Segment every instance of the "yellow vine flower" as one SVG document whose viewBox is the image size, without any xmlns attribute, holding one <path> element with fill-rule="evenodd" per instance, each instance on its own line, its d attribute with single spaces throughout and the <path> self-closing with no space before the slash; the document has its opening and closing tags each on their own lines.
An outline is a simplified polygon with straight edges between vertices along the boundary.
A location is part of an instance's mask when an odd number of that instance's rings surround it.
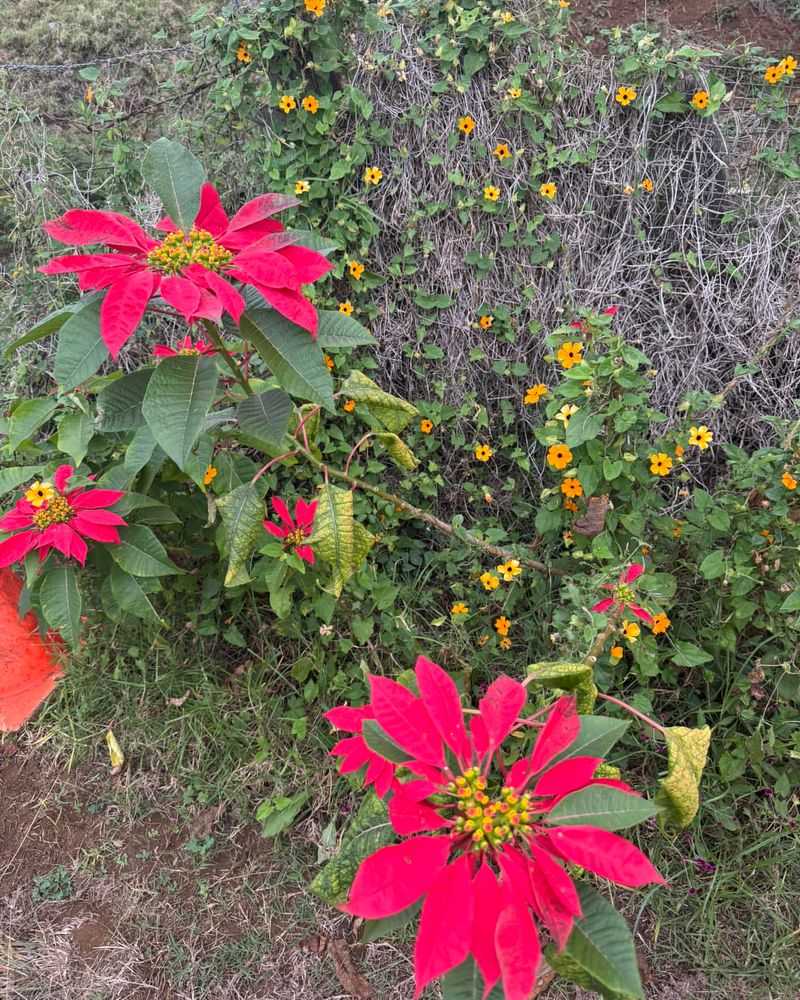
<svg viewBox="0 0 800 1000">
<path fill-rule="evenodd" d="M 204 471 L 203 480 L 203 484 L 206 486 L 212 485 L 211 484 L 218 474 L 219 470 L 215 467 L 209 464 Z"/>
<path fill-rule="evenodd" d="M 493 324 L 494 320 L 493 316 L 489 314 L 483 314 L 479 319 L 479 325 L 482 330 L 487 330 L 491 328 Z"/>
<path fill-rule="evenodd" d="M 499 578 L 487 570 L 479 578 L 485 590 L 490 591 L 496 590 L 499 586 L 500 582 Z"/>
<path fill-rule="evenodd" d="M 511 100 L 517 100 L 522 96 L 522 92 L 521 88 L 517 87 L 512 87 L 507 89 L 506 94 L 507 98 Z"/>
<path fill-rule="evenodd" d="M 641 633 L 641 628 L 636 622 L 622 621 L 622 632 L 625 638 L 631 643 L 635 642 Z"/>
<path fill-rule="evenodd" d="M 578 407 L 573 404 L 566 404 L 560 408 L 555 417 L 555 419 L 563 423 L 565 429 L 568 427 L 571 417 L 578 412 Z"/>
<path fill-rule="evenodd" d="M 550 392 L 546 385 L 539 383 L 527 389 L 522 402 L 526 405 L 536 405 Z"/>
<path fill-rule="evenodd" d="M 84 102 L 89 104 L 93 101 L 94 97 L 94 90 L 91 84 L 87 84 L 84 93 Z"/>
<path fill-rule="evenodd" d="M 324 354 L 324 361 L 327 368 L 332 371 L 334 369 L 335 365 L 333 358 L 329 354 Z"/>
<path fill-rule="evenodd" d="M 512 644 L 511 640 L 507 637 L 503 637 L 499 642 L 500 648 L 506 651 L 512 648 Z"/>
<path fill-rule="evenodd" d="M 500 198 L 501 192 L 499 188 L 491 185 L 486 185 L 483 190 L 483 196 L 485 201 L 495 202 Z"/>
<path fill-rule="evenodd" d="M 294 97 L 290 95 L 283 95 L 280 99 L 278 103 L 279 108 L 287 115 L 297 107 L 296 101 Z"/>
<path fill-rule="evenodd" d="M 307 95 L 301 102 L 303 110 L 311 114 L 316 114 L 319 108 L 319 101 L 314 95 Z"/>
<path fill-rule="evenodd" d="M 650 469 L 651 474 L 659 476 L 665 476 L 669 474 L 673 466 L 672 458 L 667 454 L 662 452 L 660 453 L 653 453 L 649 455 Z"/>
<path fill-rule="evenodd" d="M 624 107 L 636 100 L 637 92 L 634 88 L 625 86 L 619 86 L 615 96 L 615 101 Z"/>
<path fill-rule="evenodd" d="M 343 408 L 346 412 L 351 413 L 355 410 L 356 406 L 356 401 L 353 399 L 347 399 L 343 404 Z"/>
<path fill-rule="evenodd" d="M 466 115 L 459 118 L 457 122 L 457 127 L 463 134 L 468 136 L 473 132 L 476 127 L 476 122 L 470 115 Z"/>
<path fill-rule="evenodd" d="M 482 634 L 477 640 L 477 645 L 482 648 L 488 641 L 490 637 L 488 634 Z"/>
<path fill-rule="evenodd" d="M 326 0 L 304 0 L 305 10 L 309 13 L 313 14 L 318 18 L 322 16 L 326 5 Z"/>
<path fill-rule="evenodd" d="M 557 185 L 554 183 L 544 183 L 540 185 L 539 192 L 540 196 L 550 201 L 554 200 L 557 194 Z"/>
<path fill-rule="evenodd" d="M 560 487 L 561 491 L 566 497 L 571 498 L 581 497 L 583 494 L 583 489 L 579 479 L 572 477 L 567 477 L 562 482 Z"/>
<path fill-rule="evenodd" d="M 510 148 L 507 143 L 498 143 L 495 147 L 492 154 L 494 156 L 500 161 L 510 158 L 512 155 Z"/>
<path fill-rule="evenodd" d="M 562 9 L 567 9 L 571 6 L 569 0 L 559 0 L 559 7 Z"/>
<path fill-rule="evenodd" d="M 433 423 L 430 419 L 424 418 L 419 421 L 419 429 L 421 433 L 426 434 L 430 434 L 433 429 Z"/>
<path fill-rule="evenodd" d="M 563 508 L 568 511 L 574 513 L 578 511 L 578 506 L 574 500 L 568 498 L 563 501 Z"/>
<path fill-rule="evenodd" d="M 552 446 L 548 449 L 547 456 L 547 461 L 550 466 L 558 470 L 562 470 L 572 463 L 573 456 L 569 447 L 562 444 L 557 444 Z"/>
<path fill-rule="evenodd" d="M 679 521 L 675 521 L 673 525 L 672 534 L 673 538 L 677 540 L 682 537 L 683 529 L 683 523 Z"/>
<path fill-rule="evenodd" d="M 451 608 L 451 615 L 465 615 L 469 613 L 469 607 L 465 603 L 461 602 L 455 602 Z"/>
<path fill-rule="evenodd" d="M 523 572 L 518 559 L 511 559 L 506 562 L 497 566 L 496 570 L 502 577 L 505 582 L 511 582 Z"/>
<path fill-rule="evenodd" d="M 252 60 L 252 56 L 249 50 L 249 47 L 245 41 L 241 41 L 237 49 L 236 54 L 237 61 L 244 64 L 249 64 Z"/>
<path fill-rule="evenodd" d="M 787 470 L 782 474 L 781 481 L 783 486 L 790 491 L 794 491 L 798 485 L 797 479 Z"/>
<path fill-rule="evenodd" d="M 556 355 L 557 359 L 564 369 L 567 370 L 583 361 L 582 352 L 585 346 L 580 342 L 565 342 L 558 350 Z"/>
<path fill-rule="evenodd" d="M 641 181 L 640 186 L 644 191 L 648 193 L 652 193 L 654 189 L 654 184 L 652 180 L 648 178 L 645 178 Z"/>
<path fill-rule="evenodd" d="M 353 306 L 349 299 L 338 303 L 338 312 L 346 316 L 352 315 L 353 311 Z"/>
<path fill-rule="evenodd" d="M 479 444 L 475 446 L 474 452 L 474 456 L 478 461 L 485 462 L 489 461 L 493 454 L 492 448 L 486 444 Z"/>
<path fill-rule="evenodd" d="M 377 185 L 382 181 L 383 173 L 380 168 L 373 166 L 365 169 L 363 176 L 364 183 L 368 185 Z"/>
<path fill-rule="evenodd" d="M 307 193 L 310 189 L 310 183 L 306 180 L 299 180 L 295 182 L 294 189 L 296 195 Z"/>
<path fill-rule="evenodd" d="M 677 444 L 674 450 L 674 455 L 680 462 L 685 454 L 685 449 L 683 445 Z"/>
<path fill-rule="evenodd" d="M 511 622 L 506 616 L 499 616 L 494 622 L 495 629 L 499 635 L 504 637 L 507 636 L 511 626 Z"/>
<path fill-rule="evenodd" d="M 351 277 L 357 281 L 361 279 L 365 270 L 365 265 L 357 260 L 350 260 L 348 263 L 348 270 Z"/>
<path fill-rule="evenodd" d="M 773 86 L 780 82 L 786 71 L 784 65 L 780 63 L 769 67 L 765 70 L 763 78 L 769 85 Z"/>
<path fill-rule="evenodd" d="M 793 76 L 798 64 L 796 59 L 791 55 L 787 55 L 778 65 L 782 67 L 786 76 Z"/>
<path fill-rule="evenodd" d="M 499 19 L 505 24 L 509 24 L 515 21 L 515 18 L 512 12 L 508 11 L 502 11 L 499 15 Z"/>
<path fill-rule="evenodd" d="M 665 613 L 658 613 L 652 616 L 651 629 L 654 635 L 665 634 L 671 625 L 671 621 Z"/>
<path fill-rule="evenodd" d="M 690 102 L 691 106 L 697 110 L 703 110 L 708 107 L 709 99 L 709 93 L 704 90 L 697 90 L 694 94 Z"/>
<path fill-rule="evenodd" d="M 618 660 L 622 658 L 624 654 L 624 648 L 619 645 L 615 645 L 610 648 L 609 654 L 612 660 Z"/>
<path fill-rule="evenodd" d="M 706 450 L 713 439 L 713 433 L 703 424 L 698 427 L 692 426 L 690 429 L 689 440 L 689 444 L 697 447 L 701 450 Z"/>
<path fill-rule="evenodd" d="M 29 502 L 34 508 L 39 508 L 54 498 L 56 494 L 53 486 L 48 482 L 44 482 L 34 481 L 24 495 L 25 500 Z"/>
</svg>

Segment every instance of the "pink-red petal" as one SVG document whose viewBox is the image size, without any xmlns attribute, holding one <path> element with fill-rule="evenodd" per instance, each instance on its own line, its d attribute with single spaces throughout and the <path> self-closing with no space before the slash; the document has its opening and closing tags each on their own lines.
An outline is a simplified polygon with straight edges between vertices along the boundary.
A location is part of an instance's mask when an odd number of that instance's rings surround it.
<svg viewBox="0 0 800 1000">
<path fill-rule="evenodd" d="M 305 284 L 313 283 L 331 271 L 333 267 L 329 260 L 322 255 L 303 246 L 295 245 L 286 247 L 280 250 L 280 255 L 290 262 L 300 283 Z"/>
<path fill-rule="evenodd" d="M 124 491 L 112 490 L 100 488 L 83 490 L 69 495 L 68 499 L 73 509 L 82 510 L 106 508 L 114 505 L 125 495 Z"/>
<path fill-rule="evenodd" d="M 372 675 L 369 679 L 371 694 L 370 702 L 375 713 L 375 719 L 389 737 L 403 749 L 425 763 L 440 767 L 444 765 L 444 758 L 441 738 L 425 708 L 423 702 L 402 685 L 388 678 Z"/>
<path fill-rule="evenodd" d="M 495 933 L 498 917 L 504 906 L 503 894 L 492 870 L 485 861 L 481 866 L 473 882 L 473 892 L 475 900 L 474 918 L 470 949 L 484 981 L 484 1000 L 500 978 L 500 969 L 495 946 Z"/>
<path fill-rule="evenodd" d="M 468 855 L 464 855 L 440 871 L 424 901 L 414 953 L 416 999 L 428 983 L 459 965 L 468 957 L 472 933 L 475 905 L 470 872 L 470 859 Z"/>
<path fill-rule="evenodd" d="M 505 1000 L 529 1000 L 534 988 L 541 956 L 541 951 L 537 931 L 527 908 L 513 901 L 501 911 L 498 918 L 495 933 L 495 946 L 501 971 Z"/>
<path fill-rule="evenodd" d="M 419 656 L 416 662 L 415 671 L 418 687 L 428 713 L 439 734 L 461 763 L 468 763 L 470 756 L 470 746 L 464 722 L 460 697 L 455 682 L 441 667 L 423 656 Z"/>
<path fill-rule="evenodd" d="M 297 526 L 303 528 L 306 533 L 310 535 L 318 505 L 318 500 L 307 502 L 300 497 L 296 502 L 295 506 L 294 517 Z"/>
<path fill-rule="evenodd" d="M 260 293 L 281 315 L 310 333 L 312 339 L 316 339 L 318 327 L 318 315 L 314 305 L 299 292 L 288 289 L 270 288 L 264 286 L 255 286 Z"/>
<path fill-rule="evenodd" d="M 649 624 L 653 621 L 652 616 L 647 610 L 641 607 L 629 604 L 627 607 L 635 616 Z"/>
<path fill-rule="evenodd" d="M 594 774 L 602 759 L 597 757 L 579 756 L 558 762 L 544 773 L 533 788 L 533 796 L 552 796 L 561 797 L 583 787 L 591 782 Z"/>
<path fill-rule="evenodd" d="M 217 298 L 222 307 L 234 320 L 238 324 L 246 306 L 245 301 L 237 289 L 217 273 L 203 268 L 199 265 L 191 265 L 184 272 L 186 277 L 202 285 Z"/>
<path fill-rule="evenodd" d="M 162 278 L 159 290 L 161 298 L 179 312 L 187 322 L 191 322 L 196 315 L 201 299 L 200 291 L 194 283 L 186 278 L 176 275 Z"/>
<path fill-rule="evenodd" d="M 344 706 L 338 706 L 325 712 L 323 716 L 334 728 L 352 732 L 360 732 L 363 720 L 372 717 L 371 709 L 367 706 L 358 707 Z"/>
<path fill-rule="evenodd" d="M 591 608 L 592 612 L 599 613 L 604 613 L 614 606 L 616 602 L 613 598 L 605 598 L 597 603 Z"/>
<path fill-rule="evenodd" d="M 522 684 L 505 675 L 501 675 L 489 687 L 479 703 L 480 716 L 486 728 L 489 744 L 489 752 L 494 752 L 502 743 L 510 733 L 526 700 L 526 691 Z"/>
<path fill-rule="evenodd" d="M 581 916 L 581 908 L 578 894 L 573 882 L 565 870 L 547 853 L 536 845 L 534 840 L 530 845 L 532 857 L 529 865 L 530 881 L 534 898 L 536 911 L 551 934 L 559 950 L 562 950 L 572 930 L 574 919 Z"/>
<path fill-rule="evenodd" d="M 543 728 L 538 735 L 531 757 L 532 772 L 537 773 L 542 770 L 577 738 L 580 728 L 580 722 L 576 709 L 576 701 L 574 696 L 563 696 L 556 701 Z"/>
<path fill-rule="evenodd" d="M 28 530 L 14 535 L 0 542 L 0 568 L 4 568 L 23 560 L 28 553 L 38 546 L 38 531 Z"/>
<path fill-rule="evenodd" d="M 53 477 L 53 483 L 57 491 L 64 493 L 69 480 L 76 470 L 72 465 L 64 464 L 57 467 Z M 70 502 L 72 502 L 72 496 L 70 496 Z"/>
<path fill-rule="evenodd" d="M 220 237 L 227 229 L 229 222 L 228 217 L 222 206 L 218 193 L 212 184 L 205 182 L 201 189 L 200 203 L 197 215 L 194 221 L 194 228 L 207 230 L 214 237 Z"/>
<path fill-rule="evenodd" d="M 122 346 L 134 332 L 140 323 L 150 299 L 158 289 L 159 275 L 149 270 L 142 270 L 124 278 L 110 287 L 103 300 L 100 310 L 100 324 L 101 336 L 112 356 L 116 359 Z"/>
<path fill-rule="evenodd" d="M 548 841 L 561 857 L 619 885 L 634 888 L 652 883 L 665 884 L 664 880 L 646 856 L 628 841 L 614 833 L 594 827 L 577 826 L 555 827 L 548 831 Z"/>
<path fill-rule="evenodd" d="M 388 810 L 390 821 L 395 832 L 402 836 L 439 830 L 448 823 L 436 809 L 417 798 L 405 785 L 400 785 L 396 790 L 389 804 Z M 423 785 L 430 786 L 427 781 Z"/>
<path fill-rule="evenodd" d="M 642 564 L 635 563 L 630 565 L 621 577 L 621 583 L 626 584 L 630 584 L 636 581 L 645 571 L 645 566 Z"/>
<path fill-rule="evenodd" d="M 231 219 L 228 228 L 228 233 L 244 229 L 287 209 L 296 206 L 300 203 L 296 197 L 284 194 L 268 193 L 259 196 L 246 203 Z"/>
<path fill-rule="evenodd" d="M 302 560 L 313 566 L 316 560 L 312 546 L 303 545 L 294 547 L 295 554 Z"/>
<path fill-rule="evenodd" d="M 449 836 L 420 836 L 381 849 L 366 859 L 361 865 L 354 879 L 344 911 L 369 919 L 378 919 L 398 913 L 414 903 L 428 891 L 447 862 L 453 842 Z"/>
<path fill-rule="evenodd" d="M 294 530 L 297 526 L 292 518 L 287 505 L 283 499 L 276 496 L 271 496 L 271 505 L 273 510 L 283 523 L 286 528 L 290 531 Z"/>
</svg>

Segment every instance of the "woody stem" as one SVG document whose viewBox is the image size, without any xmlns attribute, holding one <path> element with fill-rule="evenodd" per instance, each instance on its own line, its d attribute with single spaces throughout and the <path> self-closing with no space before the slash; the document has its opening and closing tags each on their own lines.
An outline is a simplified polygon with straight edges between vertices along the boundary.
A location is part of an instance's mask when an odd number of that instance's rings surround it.
<svg viewBox="0 0 800 1000">
<path fill-rule="evenodd" d="M 248 378 L 244 375 L 226 347 L 215 325 L 210 321 L 204 319 L 202 322 L 213 344 L 217 351 L 224 359 L 235 378 L 243 388 L 247 395 L 251 396 L 254 394 L 249 382 Z"/>
<path fill-rule="evenodd" d="M 609 620 L 605 628 L 597 635 L 590 648 L 583 660 L 584 663 L 591 667 L 596 663 L 598 658 L 604 651 L 606 643 L 615 630 L 624 610 L 622 606 L 616 606 L 609 617 Z"/>
</svg>

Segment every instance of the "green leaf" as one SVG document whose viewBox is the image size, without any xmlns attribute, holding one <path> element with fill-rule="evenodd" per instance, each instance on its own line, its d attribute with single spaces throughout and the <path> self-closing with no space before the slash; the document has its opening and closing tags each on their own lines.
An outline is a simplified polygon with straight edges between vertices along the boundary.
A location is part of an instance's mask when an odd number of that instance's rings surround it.
<svg viewBox="0 0 800 1000">
<path fill-rule="evenodd" d="M 655 801 L 664 811 L 661 817 L 662 827 L 667 821 L 684 829 L 694 819 L 699 807 L 699 785 L 707 759 L 711 736 L 711 728 L 707 726 L 701 728 L 669 727 L 664 731 L 668 750 L 667 775 L 661 780 Z"/>
<path fill-rule="evenodd" d="M 326 902 L 335 907 L 346 900 L 355 875 L 362 861 L 380 848 L 392 842 L 396 837 L 389 821 L 387 805 L 371 791 L 364 799 L 356 815 L 344 834 L 340 848 L 336 856 L 319 872 L 310 885 L 310 890 Z"/>
<path fill-rule="evenodd" d="M 60 633 L 63 639 L 72 647 L 76 647 L 79 637 L 82 602 L 77 580 L 77 574 L 72 566 L 65 565 L 55 567 L 46 572 L 39 589 L 39 597 L 44 617 L 49 626 Z"/>
<path fill-rule="evenodd" d="M 565 437 L 566 443 L 570 448 L 574 448 L 598 437 L 603 429 L 604 421 L 602 416 L 592 413 L 585 408 L 580 410 L 571 417 L 568 424 Z"/>
<path fill-rule="evenodd" d="M 711 580 L 719 578 L 723 576 L 725 572 L 725 553 L 722 549 L 717 549 L 708 554 L 702 561 L 699 566 L 699 571 L 705 580 Z"/>
<path fill-rule="evenodd" d="M 560 755 L 559 759 L 571 758 L 578 756 L 591 756 L 604 758 L 629 727 L 630 722 L 626 720 L 620 720 L 607 717 L 590 715 L 581 715 L 579 735 L 567 751 Z"/>
<path fill-rule="evenodd" d="M 3 356 L 8 359 L 18 348 L 57 332 L 74 314 L 77 308 L 86 300 L 82 299 L 77 302 L 71 303 L 48 314 L 26 333 L 15 340 L 4 349 Z M 97 298 L 93 294 L 85 298 Z"/>
<path fill-rule="evenodd" d="M 394 433 L 400 433 L 419 413 L 418 409 L 407 401 L 384 392 L 376 384 L 360 371 L 352 371 L 341 387 L 341 392 L 344 397 L 354 399 L 359 405 L 359 412 L 363 414 L 365 408 L 376 425 L 376 429 L 385 429 Z"/>
<path fill-rule="evenodd" d="M 322 350 L 311 338 L 308 332 L 291 323 L 274 310 L 252 309 L 242 315 L 240 323 L 240 335 L 253 345 L 283 389 L 291 395 L 319 404 L 331 412 L 335 412 L 332 377 L 324 361 Z"/>
<path fill-rule="evenodd" d="M 25 466 L 0 469 L 0 497 L 1 497 L 22 485 L 27 483 L 39 476 L 42 469 L 41 465 L 35 466 Z"/>
<path fill-rule="evenodd" d="M 596 785 L 583 788 L 566 796 L 546 815 L 546 822 L 558 825 L 588 825 L 611 831 L 621 830 L 640 823 L 656 814 L 657 808 L 652 802 L 610 786 Z"/>
<path fill-rule="evenodd" d="M 680 666 L 692 667 L 701 665 L 713 660 L 713 656 L 690 641 L 678 640 L 674 644 L 676 652 L 671 658 L 673 662 Z"/>
<path fill-rule="evenodd" d="M 191 152 L 179 143 L 163 137 L 151 144 L 146 153 L 142 165 L 142 176 L 146 184 L 158 194 L 166 213 L 178 227 L 188 232 L 191 228 L 199 209 L 201 188 L 205 180 L 205 171 L 202 165 Z"/>
<path fill-rule="evenodd" d="M 396 931 L 401 929 L 417 917 L 421 909 L 422 900 L 389 917 L 365 921 L 361 929 L 360 940 L 366 944 L 390 936 Z"/>
<path fill-rule="evenodd" d="M 800 610 L 800 587 L 789 594 L 780 607 L 779 611 L 786 613 Z"/>
<path fill-rule="evenodd" d="M 326 257 L 332 253 L 341 249 L 341 244 L 321 236 L 318 232 L 306 230 L 298 230 L 292 229 L 287 231 L 287 235 L 292 237 L 292 245 L 299 245 L 315 251 Z"/>
<path fill-rule="evenodd" d="M 584 663 L 554 662 L 543 662 L 528 666 L 528 673 L 534 682 L 546 687 L 575 692 L 578 712 L 590 713 L 593 709 L 597 694 L 597 689 L 593 679 L 593 668 Z"/>
<path fill-rule="evenodd" d="M 255 440 L 263 440 L 271 446 L 280 446 L 287 429 L 293 406 L 291 399 L 281 389 L 271 389 L 259 394 L 247 397 L 237 408 L 236 414 L 241 430 Z"/>
<path fill-rule="evenodd" d="M 346 582 L 359 567 L 377 538 L 353 519 L 353 492 L 328 485 L 320 485 L 320 499 L 314 523 L 312 536 L 307 540 L 319 557 L 332 565 L 331 592 L 339 598 Z"/>
<path fill-rule="evenodd" d="M 94 434 L 94 423 L 91 417 L 82 411 L 67 414 L 60 420 L 57 442 L 58 449 L 70 457 L 76 467 L 80 465 L 88 451 L 88 446 Z"/>
<path fill-rule="evenodd" d="M 261 494 L 255 485 L 246 483 L 217 500 L 217 507 L 222 517 L 225 530 L 224 537 L 225 548 L 228 553 L 228 567 L 225 578 L 225 586 L 232 587 L 249 582 L 251 578 L 246 568 L 246 564 L 256 544 L 263 534 L 264 504 Z"/>
<path fill-rule="evenodd" d="M 266 800 L 259 805 L 256 812 L 256 821 L 262 824 L 261 835 L 266 838 L 276 836 L 284 830 L 290 827 L 309 798 L 309 792 L 300 792 L 291 797 L 283 797 L 272 800 Z"/>
<path fill-rule="evenodd" d="M 147 387 L 154 369 L 146 368 L 115 380 L 105 387 L 97 396 L 97 427 L 102 432 L 116 432 L 134 430 L 143 424 L 142 405 Z"/>
<path fill-rule="evenodd" d="M 43 399 L 31 399 L 25 400 L 16 406 L 9 420 L 8 443 L 12 451 L 17 449 L 22 442 L 31 437 L 44 424 L 48 421 L 57 408 L 57 402 L 55 398 L 45 398 Z"/>
<path fill-rule="evenodd" d="M 216 364 L 211 358 L 202 356 L 178 356 L 166 358 L 159 363 L 149 380 L 142 404 L 142 413 L 156 441 L 181 470 L 185 470 L 196 442 L 203 430 L 206 416 L 215 398 L 218 376 Z"/>
<path fill-rule="evenodd" d="M 469 956 L 466 960 L 441 979 L 442 1000 L 484 1000 L 484 980 L 473 958 Z M 504 1000 L 505 995 L 501 986 L 497 984 L 488 996 L 486 1000 Z"/>
<path fill-rule="evenodd" d="M 121 609 L 151 624 L 160 625 L 161 619 L 154 607 L 148 595 L 143 588 L 141 578 L 137 578 L 124 571 L 117 565 L 113 565 L 110 574 L 110 584 L 113 598 Z"/>
<path fill-rule="evenodd" d="M 680 92 L 671 92 L 656 102 L 655 109 L 663 113 L 687 113 L 690 109 L 686 96 Z"/>
<path fill-rule="evenodd" d="M 124 465 L 126 471 L 132 478 L 145 467 L 150 460 L 157 446 L 151 429 L 144 423 L 135 432 L 125 452 Z"/>
<path fill-rule="evenodd" d="M 375 435 L 377 439 L 385 447 L 389 455 L 397 466 L 404 470 L 411 471 L 417 468 L 419 462 L 413 452 L 402 440 L 398 435 L 387 432 L 382 432 Z"/>
<path fill-rule="evenodd" d="M 364 741 L 369 748 L 384 759 L 397 764 L 402 764 L 413 758 L 392 741 L 379 724 L 373 719 L 367 719 L 362 722 L 362 729 L 361 733 Z"/>
<path fill-rule="evenodd" d="M 376 344 L 376 340 L 366 328 L 351 316 L 347 316 L 336 311 L 318 310 L 319 322 L 317 343 L 323 349 L 334 350 Z"/>
<path fill-rule="evenodd" d="M 156 577 L 183 574 L 184 571 L 173 564 L 160 542 L 148 527 L 136 524 L 118 529 L 122 543 L 108 546 L 108 551 L 116 563 L 126 572 L 138 577 Z"/>
<path fill-rule="evenodd" d="M 102 299 L 92 298 L 82 301 L 73 314 L 61 328 L 59 335 L 54 364 L 54 379 L 64 391 L 74 388 L 96 373 L 98 369 L 109 356 L 109 352 L 100 334 L 100 310 Z"/>
<path fill-rule="evenodd" d="M 573 928 L 562 954 L 549 947 L 546 953 L 547 961 L 556 972 L 584 987 L 598 992 L 607 1000 L 644 1000 L 633 938 L 623 918 L 600 894 L 587 885 L 579 885 L 578 889 L 583 916 L 573 924 Z"/>
</svg>

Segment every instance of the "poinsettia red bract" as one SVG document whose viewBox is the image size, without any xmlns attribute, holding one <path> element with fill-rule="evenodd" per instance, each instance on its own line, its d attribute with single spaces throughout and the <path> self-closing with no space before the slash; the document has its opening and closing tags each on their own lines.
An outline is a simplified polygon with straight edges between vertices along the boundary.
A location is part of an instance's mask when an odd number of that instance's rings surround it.
<svg viewBox="0 0 800 1000">
<path fill-rule="evenodd" d="M 292 196 L 266 193 L 248 202 L 229 220 L 215 188 L 207 183 L 202 186 L 199 209 L 189 233 L 179 230 L 170 218 L 162 220 L 157 228 L 166 234 L 161 241 L 151 238 L 136 222 L 116 212 L 76 208 L 43 225 L 46 232 L 56 241 L 73 246 L 106 245 L 110 253 L 73 254 L 55 258 L 39 269 L 46 274 L 76 273 L 81 291 L 107 290 L 100 309 L 100 335 L 114 358 L 138 326 L 151 299 L 158 295 L 191 323 L 204 318 L 219 324 L 225 311 L 238 323 L 246 303 L 230 279 L 254 287 L 273 308 L 316 338 L 318 317 L 314 307 L 302 294 L 301 285 L 313 283 L 331 270 L 331 265 L 323 255 L 296 244 L 296 238 L 271 216 L 299 202 Z"/>
<path fill-rule="evenodd" d="M 504 741 L 517 726 L 527 696 L 523 685 L 504 675 L 493 682 L 466 724 L 456 684 L 440 666 L 420 656 L 415 671 L 419 696 L 387 677 L 370 677 L 371 702 L 361 709 L 338 708 L 327 714 L 333 725 L 355 732 L 369 718 L 411 759 L 393 766 L 393 780 L 384 775 L 381 788 L 392 791 L 387 810 L 395 832 L 405 840 L 378 850 L 360 865 L 343 910 L 368 919 L 388 918 L 424 898 L 414 955 L 417 997 L 427 984 L 472 956 L 483 977 L 485 996 L 501 979 L 506 1000 L 527 1000 L 534 988 L 541 952 L 537 923 L 546 927 L 558 948 L 562 949 L 581 910 L 578 893 L 564 865 L 571 862 L 621 885 L 632 887 L 664 881 L 648 859 L 633 845 L 616 834 L 590 825 L 560 825 L 547 816 L 567 795 L 595 784 L 610 784 L 631 795 L 637 794 L 622 782 L 593 777 L 602 759 L 583 755 L 558 759 L 574 743 L 580 728 L 573 696 L 563 696 L 553 706 L 529 755 L 497 774 L 493 767 Z M 343 772 L 365 764 L 375 772 L 377 767 L 368 755 L 381 757 L 352 737 L 337 744 L 332 753 L 344 757 Z M 396 773 L 400 767 L 411 773 L 411 780 L 398 781 Z"/>
<path fill-rule="evenodd" d="M 62 465 L 54 473 L 52 487 L 47 483 L 49 498 L 37 506 L 25 498 L 20 499 L 12 510 L 0 518 L 0 532 L 13 532 L 10 537 L 0 542 L 0 567 L 6 567 L 24 559 L 30 551 L 38 550 L 41 561 L 45 559 L 53 548 L 68 558 L 75 558 L 81 565 L 85 564 L 88 548 L 85 539 L 119 545 L 120 539 L 117 528 L 127 524 L 120 515 L 108 509 L 125 495 L 123 491 L 83 486 L 68 490 L 68 484 L 75 471 L 72 466 Z"/>
<path fill-rule="evenodd" d="M 154 357 L 161 358 L 179 356 L 210 356 L 214 355 L 218 352 L 214 346 L 202 340 L 195 341 L 188 335 L 180 341 L 175 349 L 163 344 L 156 345 L 153 351 Z"/>
<path fill-rule="evenodd" d="M 284 500 L 278 497 L 271 497 L 271 504 L 274 511 L 281 520 L 282 526 L 265 519 L 262 526 L 274 537 L 283 541 L 285 546 L 293 548 L 298 557 L 312 565 L 316 562 L 312 546 L 304 544 L 304 539 L 311 535 L 318 501 L 307 502 L 299 498 L 295 505 L 295 513 L 293 519 Z"/>
<path fill-rule="evenodd" d="M 598 613 L 604 613 L 615 607 L 623 611 L 627 608 L 636 616 L 649 624 L 652 620 L 651 614 L 643 608 L 633 603 L 634 595 L 630 585 L 638 579 L 646 570 L 643 564 L 632 564 L 621 574 L 617 584 L 602 584 L 603 589 L 614 591 L 614 596 L 602 600 L 593 606 L 591 610 Z"/>
</svg>

